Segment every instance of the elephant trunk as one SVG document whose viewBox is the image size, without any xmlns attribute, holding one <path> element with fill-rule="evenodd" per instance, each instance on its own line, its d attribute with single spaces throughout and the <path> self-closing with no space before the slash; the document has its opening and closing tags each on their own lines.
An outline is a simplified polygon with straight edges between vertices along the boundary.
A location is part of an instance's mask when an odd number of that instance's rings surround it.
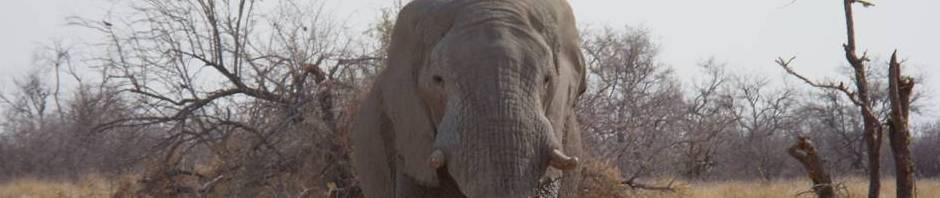
<svg viewBox="0 0 940 198">
<path fill-rule="evenodd" d="M 447 170 L 458 183 L 462 192 L 471 198 L 480 197 L 530 197 L 537 185 L 537 180 L 545 170 L 547 158 L 541 145 L 541 137 L 520 129 L 525 128 L 520 122 L 501 119 L 493 119 L 487 124 L 478 125 L 482 130 L 460 133 L 461 139 L 460 144 L 443 146 L 449 149 L 444 149 L 436 154 L 432 154 L 432 164 L 436 155 L 445 155 Z"/>
<path fill-rule="evenodd" d="M 522 108 L 518 106 L 497 106 L 496 113 L 486 112 L 487 108 L 469 108 L 481 110 L 477 112 L 469 112 L 461 115 L 490 115 L 486 116 L 458 116 L 454 113 L 446 113 L 440 126 L 435 145 L 436 150 L 429 157 L 429 166 L 436 168 L 445 168 L 465 195 L 472 198 L 493 197 L 533 197 L 537 189 L 539 178 L 543 176 L 549 166 L 561 169 L 570 169 L 577 165 L 577 159 L 565 155 L 555 137 L 551 137 L 552 131 L 551 125 L 544 116 L 534 108 Z M 518 104 L 505 99 L 503 104 Z"/>
</svg>

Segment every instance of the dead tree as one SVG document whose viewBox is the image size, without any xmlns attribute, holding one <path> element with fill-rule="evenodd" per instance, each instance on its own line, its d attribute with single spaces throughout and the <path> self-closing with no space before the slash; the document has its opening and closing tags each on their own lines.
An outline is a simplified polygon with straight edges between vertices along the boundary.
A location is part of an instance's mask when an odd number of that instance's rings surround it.
<svg viewBox="0 0 940 198">
<path fill-rule="evenodd" d="M 897 197 L 902 198 L 913 197 L 913 190 L 915 185 L 915 181 L 913 175 L 914 169 L 913 161 L 911 155 L 911 136 L 908 121 L 911 105 L 911 99 L 914 82 L 912 78 L 901 75 L 900 64 L 897 58 L 896 50 L 892 55 L 889 65 L 889 82 L 890 116 L 887 123 L 890 142 L 896 166 L 896 173 Z"/>
<path fill-rule="evenodd" d="M 847 42 L 844 46 L 845 55 L 847 60 L 849 61 L 855 72 L 855 81 L 858 95 L 856 104 L 862 109 L 864 123 L 865 137 L 868 149 L 869 173 L 869 198 L 877 198 L 880 193 L 880 151 L 882 139 L 882 130 L 881 125 L 873 111 L 872 104 L 869 92 L 869 85 L 866 76 L 865 62 L 869 60 L 864 53 L 860 58 L 856 52 L 855 33 L 852 6 L 855 0 L 844 0 L 844 8 L 847 32 Z M 863 4 L 867 6 L 870 4 Z"/>
<path fill-rule="evenodd" d="M 788 153 L 802 164 L 806 170 L 808 176 L 814 182 L 813 190 L 819 198 L 830 198 L 835 196 L 835 193 L 831 177 L 825 169 L 824 164 L 817 153 L 816 150 L 808 138 L 802 136 L 797 138 L 797 142 L 788 148 Z"/>
<path fill-rule="evenodd" d="M 853 3 L 859 3 L 866 7 L 873 6 L 872 4 L 864 1 L 852 0 L 843 0 L 846 25 L 847 41 L 843 46 L 846 58 L 853 70 L 854 74 L 853 80 L 855 85 L 855 90 L 851 90 L 845 83 L 824 82 L 822 83 L 811 80 L 794 71 L 790 65 L 795 57 L 786 60 L 782 58 L 777 58 L 776 63 L 782 67 L 790 74 L 802 80 L 813 87 L 841 91 L 859 108 L 863 118 L 864 124 L 864 138 L 866 143 L 868 154 L 869 192 L 868 198 L 875 198 L 879 197 L 880 189 L 880 159 L 881 155 L 880 151 L 882 140 L 882 126 L 873 107 L 870 90 L 870 85 L 867 76 L 866 62 L 871 61 L 864 52 L 860 57 L 857 52 L 853 14 Z"/>
</svg>

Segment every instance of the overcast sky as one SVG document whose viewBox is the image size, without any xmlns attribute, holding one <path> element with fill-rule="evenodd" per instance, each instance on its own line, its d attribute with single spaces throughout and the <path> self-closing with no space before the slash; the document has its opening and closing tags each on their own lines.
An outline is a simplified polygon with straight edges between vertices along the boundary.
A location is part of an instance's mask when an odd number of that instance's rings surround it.
<svg viewBox="0 0 940 198">
<path fill-rule="evenodd" d="M 817 78 L 837 77 L 838 67 L 846 64 L 840 47 L 845 39 L 841 0 L 695 0 L 570 0 L 580 24 L 587 27 L 611 26 L 620 27 L 626 25 L 645 27 L 651 31 L 661 46 L 662 59 L 684 78 L 694 78 L 698 70 L 695 64 L 712 56 L 736 70 L 761 73 L 778 80 L 783 72 L 771 61 L 778 56 L 798 56 L 794 68 Z M 877 7 L 856 9 L 859 49 L 867 49 L 872 56 L 886 59 L 895 48 L 911 67 L 908 71 L 926 75 L 929 79 L 925 84 L 931 88 L 931 95 L 940 96 L 940 59 L 937 61 L 940 30 L 940 0 L 876 0 Z M 94 34 L 74 27 L 65 27 L 67 16 L 104 17 L 107 10 L 113 7 L 104 0 L 79 1 L 71 0 L 4 0 L 0 5 L 0 90 L 9 90 L 12 78 L 30 70 L 33 51 L 53 40 L 63 40 L 67 43 L 94 40 Z M 365 24 L 376 18 L 376 12 L 392 0 L 327 0 L 333 14 L 354 24 Z"/>
</svg>

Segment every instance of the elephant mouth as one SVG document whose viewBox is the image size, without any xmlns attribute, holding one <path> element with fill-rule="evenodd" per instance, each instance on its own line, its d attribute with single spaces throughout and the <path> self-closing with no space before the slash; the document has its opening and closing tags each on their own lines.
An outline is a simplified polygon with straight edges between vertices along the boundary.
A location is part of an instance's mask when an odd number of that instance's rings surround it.
<svg viewBox="0 0 940 198">
<path fill-rule="evenodd" d="M 550 166 L 560 170 L 570 170 L 576 168 L 578 165 L 580 160 L 576 157 L 570 157 L 560 150 L 558 149 L 553 149 L 551 153 L 551 157 L 548 163 Z M 445 155 L 443 151 L 439 150 L 434 150 L 429 158 L 429 165 L 433 168 L 439 170 L 445 165 Z"/>
<path fill-rule="evenodd" d="M 528 162 L 536 162 L 530 166 L 489 166 L 496 163 L 469 163 L 465 160 L 454 160 L 449 165 L 444 151 L 435 150 L 429 158 L 429 162 L 442 178 L 443 183 L 454 182 L 443 186 L 452 185 L 461 191 L 465 197 L 504 197 L 508 198 L 523 197 L 539 197 L 550 198 L 557 197 L 560 192 L 562 171 L 577 167 L 578 159 L 566 155 L 558 149 L 553 149 L 548 156 L 529 159 L 511 159 L 520 164 L 531 164 Z M 487 170 L 495 170 L 496 176 L 484 174 Z M 506 162 L 506 159 L 497 158 L 494 160 Z M 552 167 L 555 169 L 548 169 L 544 167 Z M 508 172 L 503 168 L 509 168 Z"/>
<path fill-rule="evenodd" d="M 550 172 L 546 172 L 545 176 L 538 181 L 538 186 L 531 190 L 533 193 L 532 198 L 556 198 L 560 195 L 562 183 L 560 174 L 553 174 Z M 437 173 L 440 177 L 441 182 L 439 188 L 443 190 L 439 195 L 446 195 L 456 197 L 466 198 L 466 195 L 459 188 L 459 186 L 456 181 L 444 168 L 437 170 Z"/>
</svg>

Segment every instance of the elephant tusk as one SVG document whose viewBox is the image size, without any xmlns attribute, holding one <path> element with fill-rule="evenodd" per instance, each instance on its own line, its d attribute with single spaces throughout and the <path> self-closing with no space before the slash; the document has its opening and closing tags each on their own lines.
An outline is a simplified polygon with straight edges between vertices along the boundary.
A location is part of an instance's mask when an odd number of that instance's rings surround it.
<svg viewBox="0 0 940 198">
<path fill-rule="evenodd" d="M 551 158 L 549 162 L 549 165 L 555 168 L 562 170 L 569 170 L 573 169 L 577 167 L 579 163 L 579 159 L 576 157 L 570 157 L 566 155 L 561 151 L 557 149 L 554 149 L 551 154 Z"/>
<path fill-rule="evenodd" d="M 430 166 L 434 169 L 438 169 L 443 166 L 445 162 L 444 153 L 440 150 L 434 150 L 431 154 L 429 158 L 429 162 Z"/>
</svg>

